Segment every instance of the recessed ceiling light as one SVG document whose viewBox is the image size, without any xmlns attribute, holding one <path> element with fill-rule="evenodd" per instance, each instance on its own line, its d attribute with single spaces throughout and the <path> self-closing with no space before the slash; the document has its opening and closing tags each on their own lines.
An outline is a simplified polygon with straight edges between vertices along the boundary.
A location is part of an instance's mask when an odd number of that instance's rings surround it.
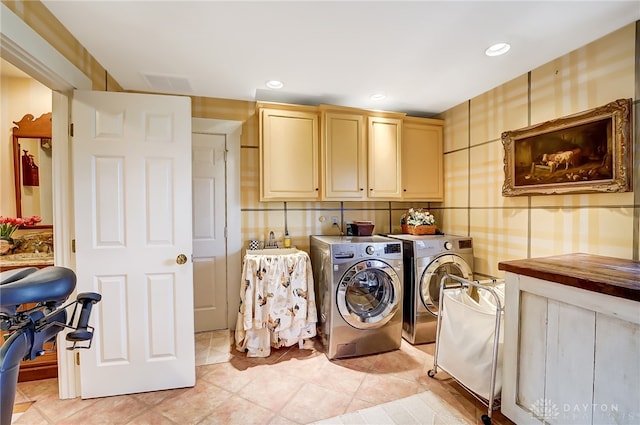
<svg viewBox="0 0 640 425">
<path fill-rule="evenodd" d="M 270 80 L 266 82 L 266 86 L 269 88 L 274 89 L 279 89 L 283 87 L 284 85 L 281 81 L 275 80 Z"/>
<path fill-rule="evenodd" d="M 370 99 L 373 101 L 378 101 L 382 100 L 386 98 L 386 95 L 381 93 L 379 93 L 371 96 Z"/>
<path fill-rule="evenodd" d="M 507 43 L 501 42 L 493 45 L 486 49 L 485 54 L 488 56 L 499 56 L 504 54 L 508 52 L 511 46 Z"/>
</svg>

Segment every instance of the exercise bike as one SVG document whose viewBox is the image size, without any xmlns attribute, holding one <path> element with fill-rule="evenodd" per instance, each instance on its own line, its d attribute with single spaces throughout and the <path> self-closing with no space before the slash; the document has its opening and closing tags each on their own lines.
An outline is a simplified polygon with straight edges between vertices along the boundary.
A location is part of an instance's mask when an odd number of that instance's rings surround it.
<svg viewBox="0 0 640 425">
<path fill-rule="evenodd" d="M 101 294 L 90 292 L 78 294 L 76 300 L 64 305 L 76 286 L 76 275 L 72 270 L 62 267 L 52 266 L 41 269 L 30 267 L 0 272 L 0 331 L 6 331 L 5 339 L 0 349 L 0 425 L 10 425 L 17 387 L 19 369 L 21 360 L 33 360 L 44 354 L 44 344 L 55 340 L 58 333 L 66 328 L 74 329 L 65 338 L 73 344 L 68 349 L 90 348 L 93 335 L 94 328 L 88 325 L 92 306 L 101 300 Z M 67 324 L 67 308 L 75 307 Z M 20 310 L 21 305 L 36 304 L 31 308 Z"/>
</svg>

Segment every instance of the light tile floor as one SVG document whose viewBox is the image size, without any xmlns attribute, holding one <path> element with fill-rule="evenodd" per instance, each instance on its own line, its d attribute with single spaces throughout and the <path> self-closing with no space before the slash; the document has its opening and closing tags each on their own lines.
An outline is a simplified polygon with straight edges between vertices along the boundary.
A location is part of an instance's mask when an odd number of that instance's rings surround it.
<svg viewBox="0 0 640 425">
<path fill-rule="evenodd" d="M 19 383 L 16 403 L 34 402 L 25 412 L 14 416 L 13 424 L 43 425 L 58 424 L 156 424 L 160 425 L 209 424 L 307 424 L 368 408 L 417 394 L 428 392 L 450 408 L 452 414 L 472 424 L 481 424 L 480 416 L 487 413 L 488 409 L 442 372 L 434 378 L 427 377 L 427 371 L 432 368 L 434 344 L 412 346 L 403 340 L 401 348 L 391 352 L 361 357 L 328 361 L 317 339 L 307 340 L 302 349 L 296 346 L 274 350 L 268 358 L 250 358 L 232 348 L 233 333 L 222 336 L 216 334 L 208 341 L 205 335 L 196 335 L 199 362 L 207 362 L 209 358 L 220 360 L 226 355 L 229 360 L 221 363 L 205 364 L 196 367 L 196 386 L 188 388 L 85 400 L 78 399 L 59 400 L 57 379 Z M 494 425 L 513 424 L 498 411 L 492 413 Z M 209 350 L 206 356 L 199 351 L 204 347 Z M 212 350 L 214 341 L 222 345 Z"/>
<path fill-rule="evenodd" d="M 226 329 L 207 332 L 200 332 L 195 334 L 195 365 L 199 366 L 226 362 L 231 359 L 231 347 L 229 343 L 230 337 L 230 331 Z"/>
</svg>

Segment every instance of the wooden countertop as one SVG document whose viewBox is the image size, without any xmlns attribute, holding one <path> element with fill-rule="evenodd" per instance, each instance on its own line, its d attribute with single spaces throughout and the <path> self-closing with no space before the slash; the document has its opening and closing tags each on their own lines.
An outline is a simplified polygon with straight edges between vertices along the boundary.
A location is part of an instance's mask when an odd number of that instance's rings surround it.
<svg viewBox="0 0 640 425">
<path fill-rule="evenodd" d="M 640 302 L 640 261 L 637 261 L 580 253 L 527 259 L 504 261 L 499 263 L 499 270 L 510 272 L 600 293 Z"/>
</svg>

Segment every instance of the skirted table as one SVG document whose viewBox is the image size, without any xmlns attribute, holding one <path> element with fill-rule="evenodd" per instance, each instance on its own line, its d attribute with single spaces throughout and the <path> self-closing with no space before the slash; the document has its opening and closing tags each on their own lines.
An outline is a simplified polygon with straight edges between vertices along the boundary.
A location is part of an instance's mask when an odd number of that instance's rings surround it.
<svg viewBox="0 0 640 425">
<path fill-rule="evenodd" d="M 235 334 L 236 349 L 247 353 L 247 357 L 269 357 L 271 347 L 277 348 L 291 346 L 297 343 L 301 346 L 304 339 L 314 337 L 316 333 L 317 313 L 315 303 L 313 276 L 310 258 L 306 252 L 293 249 L 279 249 L 248 251 L 244 258 L 240 296 L 240 304 Z"/>
</svg>

